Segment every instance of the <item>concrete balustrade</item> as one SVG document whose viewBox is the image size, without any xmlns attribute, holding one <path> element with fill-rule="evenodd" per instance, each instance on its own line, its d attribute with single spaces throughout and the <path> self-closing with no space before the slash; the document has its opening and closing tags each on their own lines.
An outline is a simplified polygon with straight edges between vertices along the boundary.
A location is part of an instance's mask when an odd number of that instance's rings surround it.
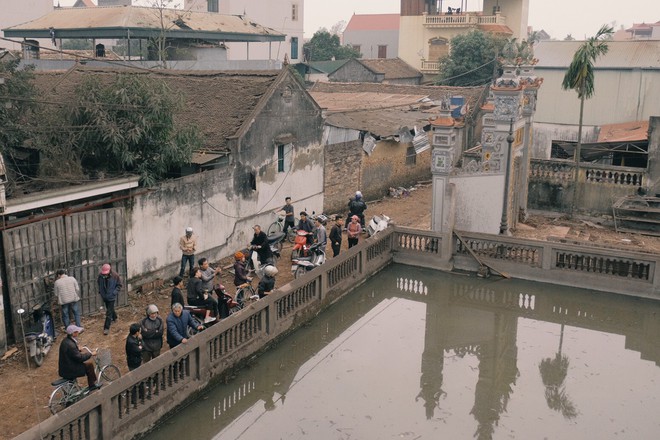
<svg viewBox="0 0 660 440">
<path fill-rule="evenodd" d="M 129 439 L 148 430 L 163 417 L 200 393 L 210 384 L 220 380 L 251 357 L 313 318 L 322 310 L 348 293 L 393 262 L 443 270 L 459 269 L 476 270 L 479 266 L 468 247 L 485 263 L 515 278 L 579 287 L 642 297 L 660 299 L 660 276 L 657 269 L 660 259 L 658 255 L 565 243 L 544 242 L 483 234 L 460 233 L 465 244 L 452 235 L 397 227 L 392 227 L 366 240 L 304 276 L 278 289 L 266 298 L 252 303 L 244 309 L 128 374 L 18 436 L 19 440 L 39 438 L 76 439 Z M 428 295 L 429 289 L 413 280 L 402 280 L 396 282 L 402 290 Z M 511 297 L 511 302 L 522 308 L 533 308 L 535 300 L 521 293 Z"/>
</svg>

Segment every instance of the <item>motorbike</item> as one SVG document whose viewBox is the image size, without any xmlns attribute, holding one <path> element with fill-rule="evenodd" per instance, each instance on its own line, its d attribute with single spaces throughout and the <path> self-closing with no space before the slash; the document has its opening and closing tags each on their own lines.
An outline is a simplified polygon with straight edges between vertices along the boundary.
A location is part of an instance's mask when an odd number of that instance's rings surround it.
<svg viewBox="0 0 660 440">
<path fill-rule="evenodd" d="M 255 249 L 249 249 L 242 252 L 247 255 L 247 269 L 252 272 L 256 273 L 259 278 L 263 278 L 263 270 L 268 264 L 275 266 L 277 265 L 277 260 L 280 258 L 284 240 L 287 236 L 283 232 L 279 232 L 268 235 L 268 244 L 269 244 L 272 256 L 269 262 L 261 264 L 259 260 L 258 255 Z"/>
<path fill-rule="evenodd" d="M 307 257 L 308 255 L 310 245 L 307 244 L 307 237 L 311 234 L 301 229 L 296 231 L 296 235 L 294 241 L 294 246 L 292 250 L 291 258 L 293 260 L 299 257 Z"/>
<path fill-rule="evenodd" d="M 53 345 L 56 338 L 55 329 L 49 302 L 33 305 L 32 314 L 32 322 L 30 326 L 31 331 L 25 334 L 25 340 L 29 353 L 37 367 L 42 365 L 45 357 L 48 353 Z M 24 313 L 23 309 L 19 309 L 19 314 Z"/>
<path fill-rule="evenodd" d="M 377 215 L 373 217 L 367 226 L 366 230 L 369 237 L 370 237 L 381 231 L 386 229 L 388 226 L 391 218 L 383 214 L 379 216 Z"/>
<path fill-rule="evenodd" d="M 325 251 L 317 242 L 309 247 L 307 256 L 302 256 L 292 260 L 292 265 L 291 270 L 294 278 L 298 278 L 307 272 L 323 264 L 326 258 Z"/>
</svg>

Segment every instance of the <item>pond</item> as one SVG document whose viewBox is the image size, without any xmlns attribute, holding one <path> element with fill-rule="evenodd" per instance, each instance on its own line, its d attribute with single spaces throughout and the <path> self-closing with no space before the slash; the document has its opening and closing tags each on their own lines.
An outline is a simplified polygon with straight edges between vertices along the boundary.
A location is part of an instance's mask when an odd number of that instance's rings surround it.
<svg viewBox="0 0 660 440">
<path fill-rule="evenodd" d="M 485 279 L 392 265 L 255 360 L 227 383 L 207 389 L 207 393 L 157 427 L 147 438 L 152 439 L 431 439 L 533 439 L 581 439 L 585 438 L 654 439 L 660 435 L 660 367 L 660 303 L 590 291 L 515 280 Z"/>
</svg>

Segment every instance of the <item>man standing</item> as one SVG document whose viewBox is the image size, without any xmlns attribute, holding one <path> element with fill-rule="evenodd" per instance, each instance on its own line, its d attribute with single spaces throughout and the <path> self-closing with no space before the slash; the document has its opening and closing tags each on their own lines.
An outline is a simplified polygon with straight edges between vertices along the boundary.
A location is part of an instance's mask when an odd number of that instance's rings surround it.
<svg viewBox="0 0 660 440">
<path fill-rule="evenodd" d="M 324 251 L 327 245 L 327 232 L 325 227 L 323 223 L 318 216 L 315 220 L 315 235 L 316 243 L 319 244 L 319 248 Z"/>
<path fill-rule="evenodd" d="M 188 343 L 187 332 L 188 327 L 189 328 L 200 331 L 204 329 L 203 325 L 196 326 L 190 314 L 187 310 L 183 310 L 183 306 L 176 302 L 172 307 L 172 311 L 167 318 L 167 341 L 170 348 L 171 349 L 182 343 Z"/>
<path fill-rule="evenodd" d="M 81 325 L 79 305 L 80 297 L 80 288 L 76 279 L 67 275 L 65 269 L 59 269 L 56 273 L 57 278 L 54 284 L 54 293 L 61 307 L 63 321 L 65 328 L 71 324 L 70 315 L 72 312 L 76 326 L 80 327 Z"/>
<path fill-rule="evenodd" d="M 125 349 L 128 368 L 131 371 L 137 368 L 141 365 L 142 361 L 143 348 L 141 335 L 140 334 L 141 328 L 140 324 L 134 323 L 129 326 L 129 334 L 126 340 Z"/>
<path fill-rule="evenodd" d="M 157 306 L 154 304 L 150 304 L 146 310 L 146 316 L 140 323 L 143 349 L 142 350 L 141 355 L 143 363 L 145 363 L 159 355 L 162 348 L 163 342 L 164 325 L 162 318 L 158 315 L 159 311 Z"/>
<path fill-rule="evenodd" d="M 356 197 L 349 202 L 349 212 L 350 210 L 349 218 L 356 214 L 360 220 L 361 228 L 364 229 L 365 223 L 365 219 L 364 212 L 367 208 L 367 204 L 363 199 L 361 191 L 356 191 L 355 196 Z"/>
<path fill-rule="evenodd" d="M 111 270 L 111 265 L 107 263 L 102 266 L 98 279 L 98 283 L 99 293 L 105 303 L 106 312 L 103 335 L 108 335 L 111 323 L 117 321 L 117 315 L 115 311 L 115 306 L 117 298 L 122 286 L 121 280 L 119 276 L 116 272 Z"/>
<path fill-rule="evenodd" d="M 171 293 L 171 305 L 174 305 L 176 303 L 185 304 L 183 295 L 182 290 L 184 286 L 183 279 L 182 277 L 178 275 L 174 277 L 173 282 L 174 287 Z"/>
<path fill-rule="evenodd" d="M 193 227 L 187 227 L 185 231 L 185 235 L 181 237 L 179 242 L 179 246 L 182 252 L 181 265 L 179 276 L 183 277 L 184 275 L 186 263 L 187 262 L 191 271 L 194 265 L 194 261 L 197 242 L 197 237 L 193 233 Z"/>
<path fill-rule="evenodd" d="M 90 359 L 98 353 L 95 349 L 90 353 L 84 353 L 79 350 L 77 338 L 84 328 L 71 324 L 66 328 L 67 336 L 62 342 L 59 349 L 58 370 L 60 376 L 65 379 L 70 380 L 74 380 L 78 377 L 87 376 L 88 386 L 91 391 L 101 387 L 96 383 L 97 379 L 94 364 Z"/>
<path fill-rule="evenodd" d="M 284 212 L 284 222 L 283 231 L 286 236 L 289 228 L 295 228 L 294 208 L 291 202 L 292 202 L 291 197 L 285 197 L 285 204 L 282 208 L 280 212 Z"/>
<path fill-rule="evenodd" d="M 261 264 L 266 264 L 272 256 L 272 252 L 271 252 L 266 233 L 262 231 L 259 225 L 255 225 L 253 228 L 255 233 L 251 242 L 252 249 L 255 249 L 258 255 Z"/>
<path fill-rule="evenodd" d="M 331 242 L 331 246 L 333 251 L 333 258 L 340 254 L 342 239 L 343 218 L 338 214 L 335 218 L 335 223 L 331 229 L 329 237 Z"/>
</svg>

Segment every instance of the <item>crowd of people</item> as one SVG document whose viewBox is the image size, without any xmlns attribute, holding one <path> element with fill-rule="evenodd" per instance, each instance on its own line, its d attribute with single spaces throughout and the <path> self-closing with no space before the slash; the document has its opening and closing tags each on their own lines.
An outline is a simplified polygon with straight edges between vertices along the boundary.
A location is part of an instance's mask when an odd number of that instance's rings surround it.
<svg viewBox="0 0 660 440">
<path fill-rule="evenodd" d="M 179 274 L 172 279 L 171 310 L 164 322 L 155 303 L 145 309 L 145 317 L 139 322 L 130 324 L 125 346 L 125 351 L 128 368 L 132 370 L 160 355 L 164 334 L 170 348 L 187 343 L 190 330 L 201 331 L 206 323 L 225 318 L 230 314 L 229 304 L 235 299 L 218 280 L 222 268 L 213 268 L 207 258 L 200 258 L 195 266 L 197 239 L 192 227 L 186 227 L 184 235 L 179 240 L 179 247 L 182 253 Z M 81 324 L 80 307 L 80 286 L 75 278 L 68 275 L 66 269 L 59 269 L 56 274 L 54 293 L 61 307 L 63 321 L 67 335 L 60 345 L 59 354 L 59 375 L 69 381 L 86 375 L 90 391 L 99 388 L 92 357 L 96 355 L 96 351 L 85 352 L 80 349 L 77 338 L 84 330 Z M 290 197 L 286 197 L 284 206 L 276 212 L 284 216 L 283 232 L 287 233 L 290 228 L 307 232 L 307 244 L 317 243 L 325 250 L 329 238 L 334 257 L 340 254 L 344 227 L 344 218 L 340 215 L 335 216 L 331 231 L 327 233 L 325 216 L 319 216 L 311 220 L 305 211 L 300 212 L 300 221 L 295 226 L 294 209 Z M 104 304 L 105 312 L 103 334 L 108 335 L 112 324 L 118 320 L 115 306 L 123 285 L 121 278 L 108 262 L 101 267 L 97 280 L 98 292 Z M 256 224 L 250 248 L 256 252 L 260 263 L 266 266 L 257 289 L 258 298 L 262 298 L 274 291 L 277 268 L 270 264 L 272 256 L 267 234 Z M 345 229 L 349 248 L 357 244 L 364 227 L 364 211 L 368 208 L 359 190 L 348 202 L 349 212 Z M 252 282 L 252 275 L 247 266 L 247 255 L 238 250 L 234 255 L 234 284 L 237 291 L 246 287 Z M 184 306 L 186 298 L 189 305 L 206 309 L 204 323 L 198 322 Z M 184 285 L 186 265 L 189 269 L 188 280 Z"/>
</svg>

